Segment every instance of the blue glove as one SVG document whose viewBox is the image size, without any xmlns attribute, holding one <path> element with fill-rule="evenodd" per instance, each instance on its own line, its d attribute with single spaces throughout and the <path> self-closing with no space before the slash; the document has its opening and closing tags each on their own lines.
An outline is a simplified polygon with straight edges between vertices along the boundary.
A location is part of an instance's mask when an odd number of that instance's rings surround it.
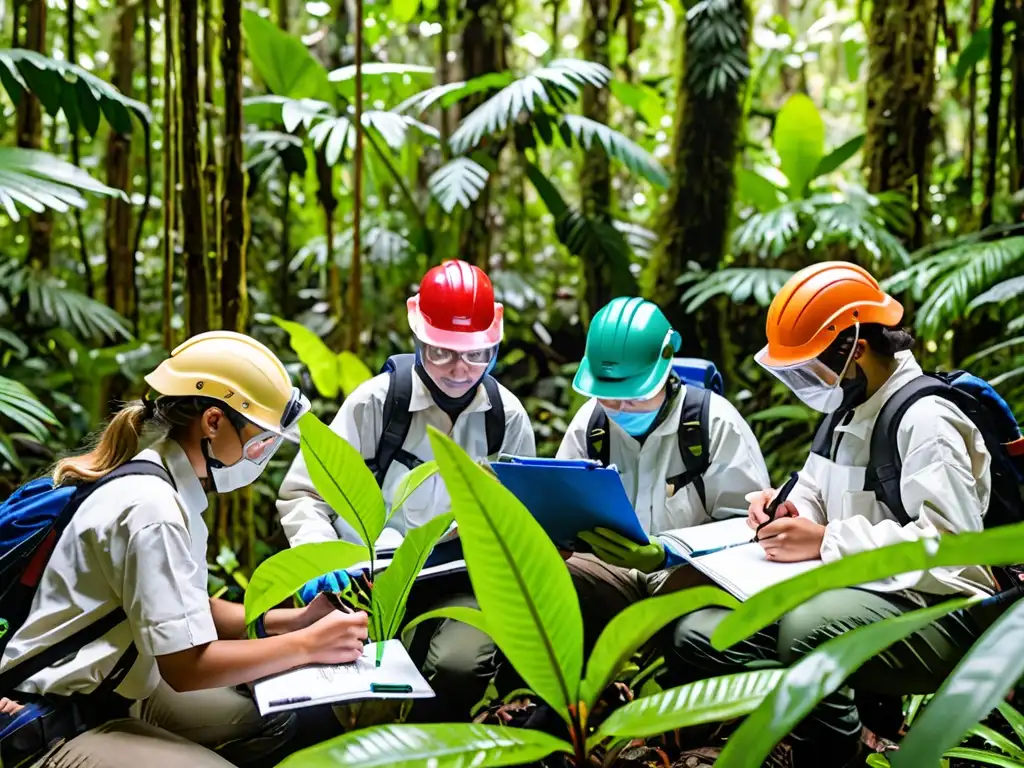
<svg viewBox="0 0 1024 768">
<path fill-rule="evenodd" d="M 308 605 L 320 592 L 328 592 L 337 595 L 341 601 L 353 610 L 360 611 L 368 611 L 370 607 L 370 598 L 369 591 L 372 587 L 365 569 L 360 568 L 353 571 L 339 570 L 333 571 L 309 581 L 298 591 L 296 596 L 301 605 Z"/>
</svg>

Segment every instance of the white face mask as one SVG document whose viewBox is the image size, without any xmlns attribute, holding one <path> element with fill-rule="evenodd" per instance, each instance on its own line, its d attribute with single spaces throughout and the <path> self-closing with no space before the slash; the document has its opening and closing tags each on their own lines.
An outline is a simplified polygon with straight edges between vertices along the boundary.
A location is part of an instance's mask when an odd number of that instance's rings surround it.
<svg viewBox="0 0 1024 768">
<path fill-rule="evenodd" d="M 226 465 L 214 457 L 212 451 L 212 444 L 208 439 L 203 441 L 202 448 L 207 466 L 207 471 L 215 493 L 226 493 L 243 488 L 253 483 L 260 477 L 267 466 L 270 459 L 281 445 L 283 438 L 272 432 L 265 432 L 252 438 L 243 446 L 242 457 L 232 465 Z"/>
</svg>

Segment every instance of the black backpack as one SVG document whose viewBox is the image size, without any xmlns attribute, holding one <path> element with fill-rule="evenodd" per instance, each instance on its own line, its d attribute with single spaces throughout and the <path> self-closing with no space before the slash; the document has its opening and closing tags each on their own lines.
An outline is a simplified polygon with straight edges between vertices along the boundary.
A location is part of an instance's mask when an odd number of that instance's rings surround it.
<svg viewBox="0 0 1024 768">
<path fill-rule="evenodd" d="M 410 470 L 425 462 L 403 448 L 410 426 L 412 416 L 409 410 L 415 372 L 415 354 L 408 353 L 389 357 L 380 371 L 389 375 L 389 385 L 383 408 L 383 425 L 375 456 L 366 461 L 381 488 L 390 465 L 396 460 Z M 491 407 L 485 413 L 485 419 L 488 455 L 493 456 L 500 451 L 505 435 L 505 413 L 498 384 L 494 378 L 487 373 L 481 383 L 488 397 Z"/>
<path fill-rule="evenodd" d="M 1024 443 L 1016 420 L 1009 406 L 987 382 L 964 371 L 927 373 L 911 381 L 888 398 L 877 416 L 872 433 L 864 490 L 873 492 L 903 527 L 911 522 L 900 493 L 902 462 L 898 450 L 897 436 L 901 420 L 910 407 L 924 396 L 939 396 L 951 401 L 974 423 L 981 433 L 991 457 L 992 494 L 984 519 L 985 529 L 1024 521 L 1022 505 L 1021 483 L 1024 478 Z M 853 412 L 849 409 L 841 409 L 821 420 L 812 444 L 811 452 L 831 460 L 834 430 Z"/>
<path fill-rule="evenodd" d="M 710 465 L 709 413 L 712 391 L 687 381 L 680 419 L 678 434 L 679 449 L 684 465 L 684 471 L 679 475 L 665 479 L 667 483 L 674 485 L 677 490 L 693 484 L 703 506 L 706 510 L 706 493 L 703 477 Z M 610 462 L 609 417 L 599 402 L 595 402 L 587 429 L 586 437 L 588 457 L 607 467 Z"/>
</svg>

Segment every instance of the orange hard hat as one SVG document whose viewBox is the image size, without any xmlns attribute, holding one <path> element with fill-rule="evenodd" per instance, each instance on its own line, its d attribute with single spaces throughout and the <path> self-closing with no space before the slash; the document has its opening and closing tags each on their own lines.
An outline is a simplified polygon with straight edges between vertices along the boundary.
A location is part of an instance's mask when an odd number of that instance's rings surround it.
<svg viewBox="0 0 1024 768">
<path fill-rule="evenodd" d="M 804 363 L 817 357 L 828 348 L 841 332 L 859 323 L 892 326 L 900 322 L 904 312 L 902 305 L 883 291 L 876 279 L 862 267 L 849 262 L 829 261 L 807 267 L 794 274 L 774 298 L 769 308 L 766 326 L 767 344 L 760 361 L 768 367 L 781 368 Z"/>
</svg>

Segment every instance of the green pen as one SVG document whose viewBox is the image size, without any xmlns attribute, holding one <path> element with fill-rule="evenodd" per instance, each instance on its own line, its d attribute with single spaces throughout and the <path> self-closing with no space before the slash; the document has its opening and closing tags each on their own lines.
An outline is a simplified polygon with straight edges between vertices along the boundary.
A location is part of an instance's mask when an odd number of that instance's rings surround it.
<svg viewBox="0 0 1024 768">
<path fill-rule="evenodd" d="M 371 692 L 376 693 L 412 693 L 412 686 L 407 684 L 373 683 L 371 683 L 370 688 Z"/>
<path fill-rule="evenodd" d="M 385 642 L 378 642 L 376 649 L 376 667 L 380 667 L 381 665 L 384 652 Z"/>
</svg>

